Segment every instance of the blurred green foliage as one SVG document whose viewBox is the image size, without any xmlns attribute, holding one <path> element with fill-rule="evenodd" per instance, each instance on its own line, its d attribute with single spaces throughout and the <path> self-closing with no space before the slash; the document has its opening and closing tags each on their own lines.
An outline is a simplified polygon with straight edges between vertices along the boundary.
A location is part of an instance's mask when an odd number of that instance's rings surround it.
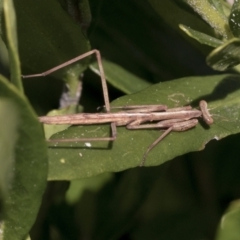
<svg viewBox="0 0 240 240">
<path fill-rule="evenodd" d="M 1 103 L 0 113 L 9 119 L 5 129 L 1 129 L 1 146 L 12 139 L 8 149 L 0 153 L 2 165 L 6 157 L 10 159 L 0 172 L 1 216 L 6 221 L 1 224 L 0 239 L 64 240 L 91 239 L 158 239 L 175 240 L 210 239 L 223 240 L 240 239 L 239 226 L 240 168 L 239 133 L 239 68 L 229 69 L 239 63 L 239 1 L 235 1 L 233 8 L 224 0 L 204 0 L 200 1 L 188 0 L 54 0 L 50 1 L 14 0 L 17 26 L 15 25 L 14 10 L 10 0 L 1 0 L 1 26 L 0 57 L 2 72 L 11 82 L 1 77 L 0 99 Z M 96 62 L 93 57 L 80 61 L 43 78 L 24 79 L 21 84 L 18 59 L 20 59 L 22 75 L 42 72 L 94 48 L 100 49 L 109 86 L 109 94 L 115 105 L 130 103 L 152 104 L 161 102 L 172 106 L 190 103 L 195 107 L 202 98 L 207 99 L 215 122 L 209 129 L 202 124 L 195 129 L 185 133 L 173 134 L 157 149 L 151 152 L 148 165 L 156 165 L 148 168 L 136 168 L 139 158 L 147 147 L 146 142 L 159 135 L 159 130 L 131 132 L 120 127 L 119 134 L 120 140 L 111 146 L 104 145 L 104 149 L 87 149 L 70 146 L 65 149 L 49 148 L 49 172 L 46 163 L 46 147 L 43 140 L 42 132 L 31 108 L 41 115 L 59 107 L 63 101 L 69 105 L 59 110 L 53 110 L 59 114 L 80 112 L 83 108 L 85 112 L 95 112 L 96 108 L 103 105 L 100 81 L 97 72 Z M 8 110 L 3 103 L 5 98 L 11 99 L 14 105 Z M 54 128 L 47 129 L 49 135 L 64 129 Z M 220 75 L 214 70 L 228 70 L 229 75 Z M 134 135 L 137 140 L 133 149 L 129 138 Z M 70 128 L 64 133 L 71 134 L 78 128 Z M 23 96 L 22 83 L 29 102 Z M 63 88 L 67 88 L 66 96 L 67 100 L 63 96 Z M 90 133 L 97 128 L 90 125 Z M 6 188 L 7 184 L 12 186 L 11 192 Z M 45 190 L 47 174 L 49 182 Z M 203 151 L 191 152 L 205 147 Z M 80 105 L 77 101 L 80 93 Z M 124 152 L 129 152 L 125 159 Z M 6 54 L 8 49 L 9 61 Z"/>
</svg>

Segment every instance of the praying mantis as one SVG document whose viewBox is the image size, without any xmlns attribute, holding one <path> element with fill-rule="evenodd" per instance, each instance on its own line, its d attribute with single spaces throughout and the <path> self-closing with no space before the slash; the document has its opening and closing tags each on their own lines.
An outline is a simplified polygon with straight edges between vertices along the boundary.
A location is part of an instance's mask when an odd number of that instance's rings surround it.
<svg viewBox="0 0 240 240">
<path fill-rule="evenodd" d="M 139 166 L 144 166 L 147 155 L 156 145 L 172 131 L 185 131 L 194 127 L 198 124 L 198 118 L 203 118 L 206 124 L 211 125 L 213 120 L 208 110 L 207 101 L 201 100 L 199 104 L 199 109 L 194 109 L 190 106 L 186 106 L 175 108 L 169 108 L 165 105 L 133 105 L 118 107 L 114 107 L 119 110 L 116 112 L 111 112 L 111 108 L 110 106 L 108 92 L 104 70 L 102 64 L 100 52 L 94 49 L 46 71 L 41 73 L 21 76 L 24 78 L 44 77 L 60 69 L 87 57 L 95 53 L 98 64 L 103 92 L 105 108 L 105 113 L 82 113 L 69 115 L 55 116 L 45 116 L 39 117 L 39 121 L 44 124 L 59 124 L 82 125 L 101 124 L 110 123 L 111 127 L 111 137 L 61 139 L 51 139 L 46 141 L 55 142 L 67 142 L 90 141 L 114 141 L 117 137 L 117 126 L 126 126 L 126 128 L 131 130 L 142 129 L 166 129 L 147 149 Z"/>
</svg>

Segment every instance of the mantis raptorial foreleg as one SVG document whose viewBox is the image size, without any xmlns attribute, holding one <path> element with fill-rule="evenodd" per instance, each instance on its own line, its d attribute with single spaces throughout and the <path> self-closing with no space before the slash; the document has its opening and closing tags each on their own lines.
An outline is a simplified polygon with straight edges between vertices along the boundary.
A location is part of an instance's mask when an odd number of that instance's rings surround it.
<svg viewBox="0 0 240 240">
<path fill-rule="evenodd" d="M 211 125 L 214 121 L 209 112 L 207 102 L 203 100 L 201 100 L 199 104 L 200 109 L 202 113 L 202 116 L 205 122 L 209 125 Z"/>
<path fill-rule="evenodd" d="M 143 158 L 139 166 L 143 166 L 146 160 L 147 155 L 159 142 L 171 132 L 174 131 L 185 131 L 194 127 L 198 124 L 198 120 L 196 119 L 189 119 L 191 120 L 182 121 L 184 122 L 179 122 L 174 124 L 170 127 L 152 143 L 148 148 L 144 154 Z"/>
</svg>

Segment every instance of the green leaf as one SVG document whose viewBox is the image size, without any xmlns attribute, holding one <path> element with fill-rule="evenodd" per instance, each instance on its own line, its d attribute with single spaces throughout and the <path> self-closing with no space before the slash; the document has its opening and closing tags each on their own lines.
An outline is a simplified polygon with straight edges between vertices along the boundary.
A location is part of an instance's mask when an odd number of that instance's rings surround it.
<svg viewBox="0 0 240 240">
<path fill-rule="evenodd" d="M 82 34 L 80 26 L 74 20 L 70 18 L 69 14 L 64 10 L 58 1 L 52 1 L 44 0 L 40 1 L 24 0 L 20 1 L 16 0 L 14 2 L 17 16 L 19 44 L 19 52 L 24 75 L 35 73 L 40 73 L 61 64 L 90 50 L 90 45 L 87 38 Z M 88 66 L 89 58 L 86 59 L 70 65 L 52 74 L 55 77 L 63 80 L 67 83 L 70 90 L 70 95 L 75 96 L 80 74 Z"/>
<path fill-rule="evenodd" d="M 151 5 L 156 12 L 173 28 L 175 28 L 175 30 L 179 30 L 179 23 L 181 23 L 185 25 L 189 25 L 189 23 L 191 23 L 191 27 L 195 29 L 197 29 L 203 32 L 205 31 L 209 33 L 211 31 L 208 27 L 203 21 L 187 11 L 179 7 L 180 6 L 172 1 L 170 1 L 148 0 Z"/>
<path fill-rule="evenodd" d="M 183 78 L 169 82 L 161 83 L 152 86 L 142 91 L 135 94 L 125 96 L 114 101 L 111 105 L 116 106 L 143 104 L 166 104 L 170 107 L 174 107 L 189 104 L 197 106 L 199 101 L 203 99 L 208 100 L 210 111 L 215 121 L 208 129 L 202 122 L 193 129 L 183 132 L 172 133 L 168 136 L 149 153 L 145 165 L 148 166 L 155 166 L 172 159 L 177 156 L 193 151 L 198 151 L 204 148 L 205 144 L 213 139 L 217 140 L 240 131 L 239 94 L 240 80 L 239 76 L 233 75 L 220 75 L 216 76 Z M 113 143 L 95 141 L 90 143 L 86 142 L 58 143 L 53 144 L 49 149 L 49 180 L 69 180 L 92 176 L 105 172 L 115 172 L 138 166 L 142 160 L 143 156 L 148 146 L 156 140 L 161 133 L 159 130 L 128 130 L 124 127 L 118 127 L 117 138 Z M 55 135 L 56 138 L 95 137 L 101 137 L 109 135 L 109 127 L 102 125 L 95 125 L 93 126 L 85 126 L 71 127 L 67 130 Z"/>
<path fill-rule="evenodd" d="M 15 240 L 24 239 L 27 235 L 35 220 L 41 203 L 42 197 L 46 185 L 47 169 L 47 162 L 46 143 L 45 143 L 42 129 L 35 115 L 28 102 L 16 88 L 11 84 L 4 77 L 0 76 L 0 102 L 11 101 L 15 107 L 9 109 L 5 109 L 7 116 L 1 116 L 5 118 L 5 133 L 8 132 L 8 138 L 3 136 L 3 132 L 1 130 L 1 148 L 4 140 L 11 141 L 10 146 L 1 149 L 1 157 L 10 156 L 0 161 L 10 161 L 9 166 L 14 165 L 6 169 L 8 176 L 12 176 L 11 188 L 8 189 L 8 195 L 5 200 L 4 205 L 5 209 L 4 214 L 4 219 L 1 224 L 0 238 L 4 240 Z M 13 129 L 8 129 L 11 127 L 18 126 Z"/>
<path fill-rule="evenodd" d="M 224 4 L 223 0 L 209 0 L 209 1 L 217 10 L 222 16 L 223 17 L 225 17 L 224 8 Z"/>
<path fill-rule="evenodd" d="M 18 131 L 17 133 L 19 121 L 18 122 L 19 116 L 18 110 L 15 104 L 11 100 L 6 98 L 2 98 L 0 104 L 0 122 L 5 123 L 0 125 L 0 131 L 1 135 L 0 140 L 0 149 L 3 149 L 0 152 L 0 166 L 1 164 L 0 173 L 0 193 L 6 196 L 8 192 L 13 175 L 11 171 L 15 163 L 15 154 L 14 152 L 16 143 L 18 136 Z"/>
<path fill-rule="evenodd" d="M 239 64 L 240 62 L 240 39 L 235 38 L 230 40 L 229 41 L 219 47 L 215 49 L 208 55 L 206 60 L 208 65 L 214 69 L 219 71 L 223 71 L 233 67 Z"/>
<path fill-rule="evenodd" d="M 89 47 L 89 42 L 81 32 L 78 25 L 72 20 L 57 1 L 49 1 L 45 0 L 36 2 L 29 0 L 18 1 L 14 0 L 17 17 L 18 27 L 19 47 L 20 57 L 23 68 L 28 70 L 30 72 L 24 72 L 24 74 L 36 73 L 44 71 L 88 51 Z M 61 79 L 76 72 L 82 71 L 83 65 L 78 63 L 77 64 L 73 64 L 62 71 L 55 72 L 53 75 Z M 50 14 L 42 14 L 47 11 Z"/>
<path fill-rule="evenodd" d="M 5 29 L 6 40 L 8 48 L 8 51 L 10 62 L 11 82 L 22 92 L 23 92 L 23 88 L 21 80 L 21 76 L 20 63 L 18 56 L 18 50 L 17 46 L 18 46 L 16 31 L 16 17 L 12 0 L 3 0 L 3 5 Z"/>
<path fill-rule="evenodd" d="M 218 240 L 239 240 L 240 238 L 240 227 L 239 229 L 240 221 L 240 200 L 237 200 L 232 202 L 225 213 L 222 217 L 221 221 L 218 228 L 217 235 L 215 239 Z"/>
<path fill-rule="evenodd" d="M 84 35 L 87 35 L 87 30 L 91 23 L 92 18 L 91 14 L 91 10 L 89 5 L 89 1 L 87 0 L 83 0 L 79 1 L 71 0 L 66 1 L 58 0 L 58 1 L 62 6 L 74 20 L 80 24 L 81 28 L 81 29 L 84 33 Z"/>
<path fill-rule="evenodd" d="M 213 37 L 198 31 L 191 29 L 191 28 L 181 24 L 179 26 L 181 30 L 183 30 L 188 36 L 193 38 L 199 42 L 203 44 L 205 44 L 212 47 L 217 47 L 223 44 L 223 42 L 218 39 L 217 39 Z"/>
<path fill-rule="evenodd" d="M 103 59 L 102 62 L 107 81 L 113 85 L 115 87 L 125 93 L 128 94 L 134 93 L 139 91 L 149 86 L 151 84 L 148 82 L 138 77 L 127 71 L 123 68 L 120 66 L 109 61 Z M 94 72 L 100 76 L 97 62 L 95 62 L 90 65 L 90 69 Z"/>
<path fill-rule="evenodd" d="M 194 10 L 196 12 L 219 34 L 225 39 L 229 39 L 232 38 L 232 35 L 229 28 L 228 27 L 227 21 L 223 15 L 219 13 L 217 9 L 212 5 L 210 3 L 208 0 L 197 1 L 195 0 L 185 0 Z"/>
<path fill-rule="evenodd" d="M 1 37 L 0 40 L 0 50 L 1 54 L 0 57 L 0 61 L 4 68 L 7 69 L 9 65 L 9 58 L 8 51 L 4 42 Z"/>
<path fill-rule="evenodd" d="M 231 2 L 228 2 L 224 0 L 222 0 L 222 5 L 225 17 L 226 15 L 228 18 L 231 12 L 232 4 Z"/>
<path fill-rule="evenodd" d="M 231 12 L 229 18 L 229 26 L 232 32 L 235 37 L 240 37 L 240 4 L 239 0 L 235 0 L 232 6 Z"/>
</svg>

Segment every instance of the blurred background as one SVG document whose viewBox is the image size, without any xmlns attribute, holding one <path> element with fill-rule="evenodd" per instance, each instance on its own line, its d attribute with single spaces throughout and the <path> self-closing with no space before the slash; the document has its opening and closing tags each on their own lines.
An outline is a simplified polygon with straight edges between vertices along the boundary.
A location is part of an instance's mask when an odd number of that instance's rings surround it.
<svg viewBox="0 0 240 240">
<path fill-rule="evenodd" d="M 219 141 L 211 141 L 203 151 L 188 154 L 176 158 L 157 167 L 137 168 L 117 173 L 107 173 L 90 178 L 77 180 L 70 182 L 60 182 L 50 181 L 37 220 L 31 231 L 31 240 L 49 239 L 53 240 L 108 239 L 127 239 L 200 240 L 215 239 L 217 228 L 221 217 L 231 201 L 238 199 L 240 195 L 240 186 L 239 135 L 235 135 Z M 218 74 L 206 65 L 205 58 L 212 49 L 200 44 L 181 33 L 178 24 L 194 19 L 191 24 L 206 32 L 212 31 L 182 0 L 151 1 L 141 0 L 93 0 L 71 1 L 55 0 L 61 7 L 68 18 L 78 27 L 82 35 L 90 43 L 91 49 L 99 49 L 103 58 L 119 65 L 133 74 L 145 80 L 149 85 L 182 77 L 214 75 Z M 58 108 L 64 83 L 54 76 L 49 78 L 28 80 L 24 82 L 26 94 L 37 112 L 43 114 L 52 109 Z M 39 29 L 28 28 L 19 21 L 18 28 L 20 58 L 22 62 L 22 70 L 24 74 L 28 74 L 46 70 L 51 67 L 44 64 L 40 57 L 48 52 L 48 57 L 54 55 L 54 50 L 48 46 L 47 51 L 37 49 L 32 38 L 32 31 Z M 99 78 L 91 69 L 87 69 L 82 77 L 82 89 L 80 103 L 86 112 L 95 111 L 98 106 L 102 105 L 102 96 Z M 54 59 L 49 59 L 52 67 L 73 57 L 79 55 L 74 46 L 65 31 L 63 26 L 63 35 L 57 37 L 66 39 L 62 40 L 67 47 L 63 52 L 61 44 L 53 46 L 58 49 L 59 55 Z M 109 84 L 110 99 L 113 100 L 127 93 Z M 15 0 L 17 16 L 23 13 L 20 3 Z M 29 50 L 26 54 L 26 36 L 23 32 L 29 36 L 28 43 Z M 86 1 L 90 7 L 79 10 L 80 3 L 86 6 Z M 40 14 L 55 15 L 47 10 Z M 36 63 L 31 66 L 31 56 L 35 59 Z M 86 45 L 82 51 L 90 46 Z"/>
</svg>

